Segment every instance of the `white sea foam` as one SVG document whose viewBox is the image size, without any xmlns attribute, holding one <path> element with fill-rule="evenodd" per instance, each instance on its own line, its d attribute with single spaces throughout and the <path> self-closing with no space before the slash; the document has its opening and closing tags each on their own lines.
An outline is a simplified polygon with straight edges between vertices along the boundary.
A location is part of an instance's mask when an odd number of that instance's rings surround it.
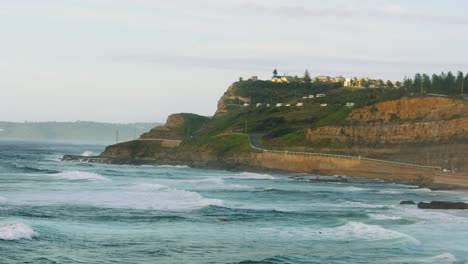
<svg viewBox="0 0 468 264">
<path fill-rule="evenodd" d="M 16 223 L 14 224 L 10 224 L 3 226 L 0 227 L 0 240 L 15 240 L 26 239 L 30 239 L 33 237 L 38 235 L 32 228 L 25 224 L 21 223 Z"/>
<path fill-rule="evenodd" d="M 468 223 L 468 218 L 456 215 L 449 212 L 445 213 L 446 212 L 438 212 L 430 210 L 423 210 L 415 208 L 399 207 L 398 215 L 399 214 L 409 218 L 422 220 L 423 221 L 428 221 L 442 223 L 456 223 L 460 224 L 461 223 L 465 224 Z"/>
<path fill-rule="evenodd" d="M 390 216 L 382 214 L 369 214 L 369 217 L 374 220 L 399 220 L 403 218 L 399 216 Z"/>
<path fill-rule="evenodd" d="M 95 153 L 91 151 L 87 150 L 88 151 L 84 151 L 81 155 L 82 156 L 88 157 L 93 156 L 95 156 Z"/>
<path fill-rule="evenodd" d="M 351 187 L 346 187 L 341 189 L 343 190 L 353 192 L 365 191 L 369 190 L 369 189 L 357 187 L 349 186 Z"/>
<path fill-rule="evenodd" d="M 421 244 L 418 240 L 408 235 L 395 231 L 384 228 L 378 225 L 368 225 L 363 223 L 357 222 L 348 222 L 350 223 L 334 228 L 323 228 L 317 231 L 318 236 L 328 239 L 334 239 L 338 240 L 353 239 L 374 241 L 379 240 L 386 240 L 391 239 L 404 238 L 410 241 L 415 244 Z"/>
<path fill-rule="evenodd" d="M 165 185 L 159 184 L 145 183 L 141 183 L 136 185 L 137 189 L 144 190 L 150 190 L 150 191 L 154 190 L 158 190 L 169 189 L 169 187 Z"/>
<path fill-rule="evenodd" d="M 190 168 L 189 166 L 185 165 L 159 165 L 155 167 L 162 168 L 180 168 L 178 169 L 185 168 Z"/>
<path fill-rule="evenodd" d="M 388 189 L 384 190 L 380 190 L 379 193 L 384 194 L 399 194 L 403 193 L 403 190 L 391 189 Z"/>
<path fill-rule="evenodd" d="M 111 179 L 95 173 L 78 171 L 65 171 L 58 173 L 54 174 L 50 174 L 49 176 L 68 180 L 92 180 L 107 181 L 111 181 Z"/>
<path fill-rule="evenodd" d="M 320 240 L 331 240 L 344 241 L 354 240 L 375 241 L 384 240 L 403 239 L 419 246 L 420 241 L 406 234 L 384 228 L 378 225 L 370 225 L 359 222 L 349 222 L 346 224 L 341 226 L 328 228 L 314 229 L 307 227 L 299 228 L 301 227 L 289 228 L 262 228 L 261 231 L 270 234 L 295 237 L 303 237 Z"/>
<path fill-rule="evenodd" d="M 459 260 L 452 254 L 450 253 L 444 253 L 437 255 L 433 256 L 429 256 L 402 258 L 394 258 L 387 261 L 387 263 L 439 263 L 437 264 L 444 263 L 455 263 Z"/>
<path fill-rule="evenodd" d="M 222 178 L 218 177 L 212 177 L 210 178 L 195 179 L 187 180 L 180 180 L 180 182 L 193 183 L 191 184 L 207 183 L 220 184 L 224 184 L 224 180 Z"/>
<path fill-rule="evenodd" d="M 393 206 L 394 205 L 390 206 L 379 204 L 370 204 L 359 202 L 345 201 L 345 202 L 337 204 L 336 205 L 336 206 L 341 207 L 348 207 L 367 208 L 380 208 L 395 207 Z"/>
<path fill-rule="evenodd" d="M 276 178 L 270 175 L 266 174 L 251 173 L 247 172 L 244 172 L 237 175 L 232 175 L 227 177 L 227 178 L 234 179 L 267 179 L 269 180 L 276 179 Z"/>
</svg>

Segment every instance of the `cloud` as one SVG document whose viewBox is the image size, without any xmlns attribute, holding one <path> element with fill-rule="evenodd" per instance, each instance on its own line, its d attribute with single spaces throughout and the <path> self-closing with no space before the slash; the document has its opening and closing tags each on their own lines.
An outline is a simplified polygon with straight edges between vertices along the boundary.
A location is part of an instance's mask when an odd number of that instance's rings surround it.
<svg viewBox="0 0 468 264">
<path fill-rule="evenodd" d="M 203 68 L 221 70 L 228 70 L 238 72 L 250 72 L 254 74 L 257 72 L 270 72 L 271 69 L 277 68 L 281 71 L 291 72 L 291 74 L 302 74 L 307 67 L 317 74 L 329 74 L 336 75 L 343 74 L 347 76 L 363 76 L 368 75 L 375 76 L 389 75 L 399 78 L 412 73 L 415 68 L 428 73 L 442 71 L 455 70 L 468 67 L 468 63 L 460 62 L 432 61 L 414 61 L 402 59 L 379 59 L 355 57 L 311 56 L 293 56 L 257 57 L 252 56 L 240 58 L 238 57 L 214 56 L 210 57 L 205 56 L 185 55 L 149 54 L 143 54 L 139 55 L 129 55 L 114 57 L 112 59 L 123 62 L 166 65 L 181 68 L 188 67 Z M 449 69 L 446 65 L 450 65 Z"/>
<path fill-rule="evenodd" d="M 369 8 L 369 5 L 364 6 L 360 5 L 339 5 L 326 7 L 315 5 L 311 7 L 304 5 L 283 4 L 273 5 L 260 4 L 251 2 L 244 2 L 231 9 L 243 12 L 249 12 L 258 15 L 258 14 L 280 16 L 292 18 L 325 17 L 330 17 L 336 19 L 345 19 L 354 18 L 352 19 L 365 18 L 395 20 L 403 20 L 416 22 L 461 25 L 468 25 L 468 16 L 456 16 L 433 14 L 425 14 L 407 11 L 403 6 L 395 4 L 386 4 L 380 8 Z"/>
</svg>

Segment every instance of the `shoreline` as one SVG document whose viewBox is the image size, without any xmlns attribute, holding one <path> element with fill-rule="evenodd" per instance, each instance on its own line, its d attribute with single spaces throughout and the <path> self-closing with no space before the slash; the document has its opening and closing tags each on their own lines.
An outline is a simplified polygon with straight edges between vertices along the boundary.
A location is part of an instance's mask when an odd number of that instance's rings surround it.
<svg viewBox="0 0 468 264">
<path fill-rule="evenodd" d="M 432 191 L 461 191 L 468 192 L 468 185 L 455 183 L 451 181 L 441 182 L 439 178 L 439 182 L 430 181 L 420 178 L 420 180 L 385 177 L 371 177 L 363 175 L 350 175 L 339 173 L 324 173 L 320 171 L 313 171 L 305 172 L 288 170 L 276 168 L 270 168 L 248 165 L 240 163 L 228 163 L 216 161 L 207 161 L 203 162 L 197 161 L 179 161 L 169 160 L 159 161 L 152 159 L 134 159 L 130 160 L 122 158 L 115 158 L 95 156 L 65 155 L 62 157 L 62 161 L 96 163 L 122 165 L 158 165 L 181 166 L 186 166 L 197 169 L 222 170 L 236 172 L 269 173 L 284 173 L 288 174 L 303 173 L 312 176 L 314 175 L 319 176 L 335 177 L 379 179 L 389 183 L 413 185 L 419 188 L 426 188 Z M 468 177 L 462 179 L 468 182 Z M 448 179 L 452 179 L 450 176 Z"/>
</svg>

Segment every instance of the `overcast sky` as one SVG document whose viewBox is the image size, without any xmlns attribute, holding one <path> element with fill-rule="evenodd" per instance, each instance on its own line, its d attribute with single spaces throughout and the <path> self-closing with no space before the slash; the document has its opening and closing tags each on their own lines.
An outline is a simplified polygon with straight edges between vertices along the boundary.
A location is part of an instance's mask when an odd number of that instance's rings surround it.
<svg viewBox="0 0 468 264">
<path fill-rule="evenodd" d="M 468 0 L 443 0 L 382 1 L 378 0 L 229 0 L 168 0 L 0 0 L 0 121 L 68 121 L 83 120 L 116 122 L 163 121 L 172 112 L 191 112 L 211 116 L 216 108 L 217 101 L 230 84 L 242 76 L 246 78 L 253 75 L 269 79 L 274 68 L 292 75 L 302 75 L 306 68 L 314 75 L 325 74 L 329 75 L 360 76 L 397 80 L 417 72 L 468 71 Z"/>
</svg>

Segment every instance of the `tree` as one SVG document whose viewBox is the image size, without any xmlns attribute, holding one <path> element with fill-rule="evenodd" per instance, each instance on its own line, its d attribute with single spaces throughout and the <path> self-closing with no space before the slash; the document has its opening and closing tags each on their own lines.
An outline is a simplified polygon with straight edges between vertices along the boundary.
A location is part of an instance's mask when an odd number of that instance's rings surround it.
<svg viewBox="0 0 468 264">
<path fill-rule="evenodd" d="M 242 82 L 243 81 L 243 77 L 239 77 L 239 82 Z"/>
<path fill-rule="evenodd" d="M 278 69 L 274 69 L 273 73 L 273 77 L 276 77 L 278 73 L 277 70 Z"/>
<path fill-rule="evenodd" d="M 303 81 L 307 83 L 310 83 L 312 80 L 308 71 L 309 70 L 306 70 L 303 77 Z"/>
<path fill-rule="evenodd" d="M 389 88 L 394 88 L 394 84 L 389 80 L 386 82 L 386 86 Z"/>
</svg>

